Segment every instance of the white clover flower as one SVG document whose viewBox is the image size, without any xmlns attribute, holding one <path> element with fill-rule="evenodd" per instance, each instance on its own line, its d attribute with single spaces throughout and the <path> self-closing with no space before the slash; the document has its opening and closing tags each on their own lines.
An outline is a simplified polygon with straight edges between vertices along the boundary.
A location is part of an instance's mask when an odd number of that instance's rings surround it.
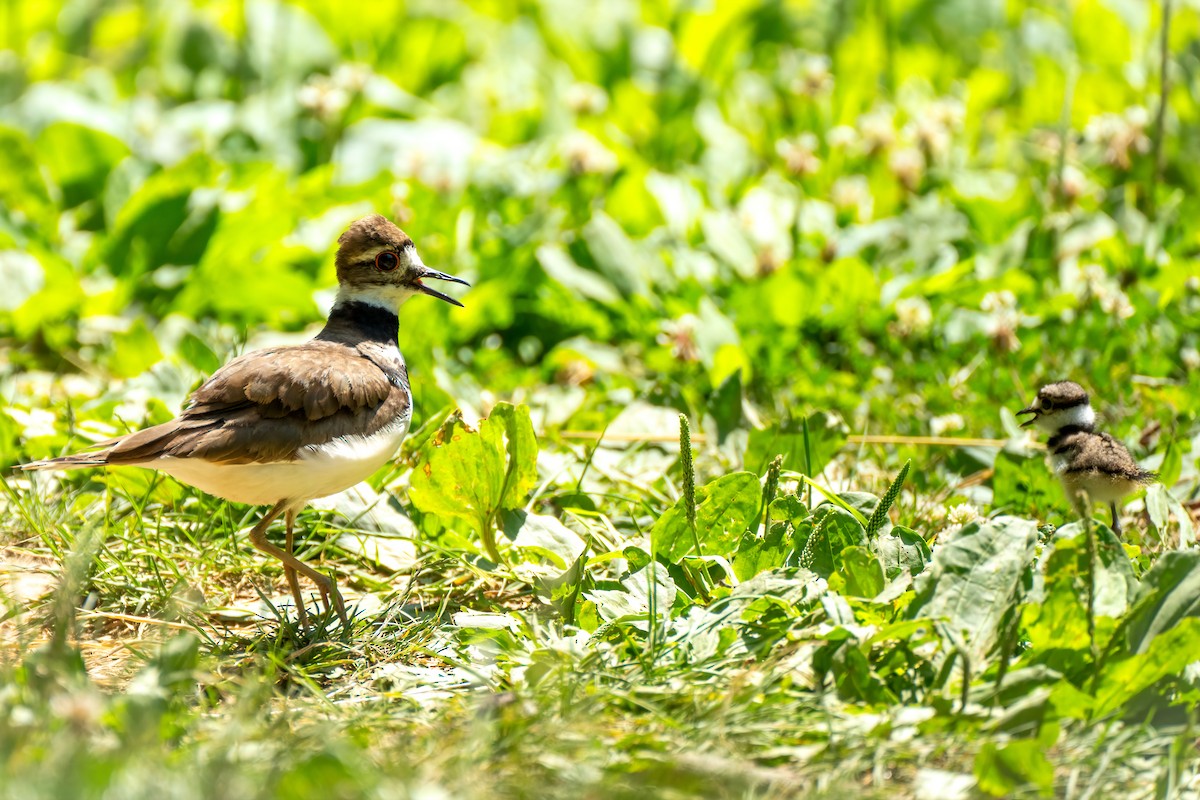
<svg viewBox="0 0 1200 800">
<path fill-rule="evenodd" d="M 858 130 L 861 135 L 865 149 L 869 153 L 879 152 L 892 146 L 896 138 L 896 132 L 893 111 L 887 107 L 882 107 L 873 110 L 859 117 L 858 122 Z"/>
<path fill-rule="evenodd" d="M 1022 345 L 1016 333 L 1021 323 L 1015 295 L 1009 289 L 996 292 L 990 292 L 981 300 L 981 309 L 988 314 L 986 330 L 995 347 L 1002 352 L 1012 352 L 1018 350 Z"/>
<path fill-rule="evenodd" d="M 765 274 L 773 271 L 793 255 L 793 226 L 797 216 L 795 199 L 758 185 L 749 191 L 738 204 L 737 219 L 754 247 L 760 271 Z"/>
<path fill-rule="evenodd" d="M 895 304 L 897 317 L 896 324 L 897 332 L 902 336 L 925 333 L 930 329 L 933 317 L 931 307 L 925 298 L 917 296 L 898 299 Z"/>
<path fill-rule="evenodd" d="M 821 54 L 808 54 L 803 61 L 797 81 L 793 81 L 793 91 L 809 97 L 814 97 L 828 93 L 833 88 L 834 80 L 831 70 L 831 62 L 828 56 Z"/>
<path fill-rule="evenodd" d="M 670 346 L 673 357 L 680 361 L 690 362 L 699 361 L 700 355 L 695 333 L 698 322 L 698 318 L 693 314 L 687 313 L 675 320 L 669 320 L 661 323 L 661 331 L 656 340 L 662 346 Z"/>
<path fill-rule="evenodd" d="M 1100 307 L 1104 312 L 1117 317 L 1119 319 L 1127 319 L 1133 316 L 1137 312 L 1128 297 L 1129 296 L 1119 289 L 1099 298 Z"/>
<path fill-rule="evenodd" d="M 1017 301 L 1013 292 L 1008 289 L 987 293 L 981 301 L 981 309 L 986 312 L 992 313 L 1000 311 L 1007 311 L 1015 309 L 1017 305 Z"/>
<path fill-rule="evenodd" d="M 1149 117 L 1145 109 L 1140 107 L 1132 107 L 1123 114 L 1104 113 L 1091 118 L 1086 125 L 1083 132 L 1084 140 L 1102 148 L 1104 163 L 1126 171 L 1131 167 L 1133 154 L 1143 154 L 1149 151 L 1150 140 L 1146 133 Z"/>
<path fill-rule="evenodd" d="M 357 94 L 363 90 L 373 74 L 371 69 L 368 65 L 359 63 L 342 63 L 335 68 L 331 76 L 333 84 L 352 95 Z"/>
<path fill-rule="evenodd" d="M 576 174 L 595 174 L 608 175 L 617 171 L 619 164 L 617 156 L 592 135 L 584 131 L 575 130 L 568 134 L 563 141 L 562 150 L 564 158 L 572 172 Z"/>
<path fill-rule="evenodd" d="M 1149 125 L 1150 121 L 1150 114 L 1147 108 L 1143 106 L 1131 106 L 1126 109 L 1124 113 L 1124 118 L 1129 125 L 1144 132 Z"/>
<path fill-rule="evenodd" d="M 965 526 L 978 521 L 982 520 L 982 516 L 977 508 L 973 505 L 969 503 L 964 503 L 950 508 L 947 513 L 946 518 L 948 525 L 944 532 L 949 533 L 957 532 Z"/>
<path fill-rule="evenodd" d="M 937 119 L 921 116 L 905 127 L 905 134 L 913 139 L 926 152 L 935 158 L 939 158 L 949 151 L 951 142 L 951 131 Z"/>
<path fill-rule="evenodd" d="M 785 161 L 788 171 L 794 175 L 801 177 L 816 173 L 820 169 L 821 161 L 815 154 L 818 148 L 818 142 L 816 136 L 811 133 L 805 133 L 795 138 L 779 140 L 776 144 L 776 151 Z"/>
<path fill-rule="evenodd" d="M 1091 263 L 1083 266 L 1080 270 L 1083 278 L 1083 298 L 1090 296 L 1095 299 L 1102 310 L 1121 319 L 1128 319 L 1136 313 L 1126 293 L 1122 290 L 1118 281 L 1114 276 L 1110 276 L 1103 266 L 1097 263 Z"/>
<path fill-rule="evenodd" d="M 321 121 L 329 121 L 341 113 L 349 104 L 351 98 L 349 93 L 328 76 L 322 75 L 314 75 L 298 90 L 297 99 L 300 105 Z"/>
<path fill-rule="evenodd" d="M 935 100 L 930 103 L 925 112 L 927 116 L 950 131 L 960 130 L 965 119 L 965 107 L 960 99 L 943 97 Z"/>
<path fill-rule="evenodd" d="M 608 96 L 602 88 L 593 84 L 578 82 L 571 85 L 566 91 L 564 99 L 567 106 L 576 114 L 587 115 L 600 114 L 606 110 L 608 103 Z"/>
<path fill-rule="evenodd" d="M 52 714 L 78 730 L 93 728 L 99 721 L 104 712 L 103 702 L 97 693 L 83 690 L 79 690 L 56 695 L 52 698 L 49 705 Z"/>
<path fill-rule="evenodd" d="M 840 177 L 831 187 L 830 200 L 838 212 L 852 212 L 856 222 L 867 222 L 872 218 L 874 198 L 871 193 L 869 183 L 866 177 L 861 175 Z"/>
<path fill-rule="evenodd" d="M 1042 129 L 1033 131 L 1030 137 L 1032 143 L 1037 150 L 1037 155 L 1044 160 L 1053 163 L 1057 163 L 1062 149 L 1062 137 L 1058 131 Z M 1074 141 L 1068 140 L 1066 155 L 1068 159 L 1075 158 L 1078 149 Z"/>
<path fill-rule="evenodd" d="M 825 135 L 825 140 L 830 148 L 839 149 L 851 149 L 858 143 L 859 139 L 858 131 L 854 128 L 848 125 L 838 125 L 829 129 Z"/>
<path fill-rule="evenodd" d="M 1068 205 L 1072 205 L 1082 198 L 1094 196 L 1097 192 L 1096 186 L 1077 168 L 1071 165 L 1065 165 L 1062 171 L 1061 186 L 1059 184 L 1059 177 L 1057 173 L 1053 174 L 1050 179 L 1050 185 Z"/>
<path fill-rule="evenodd" d="M 903 147 L 893 151 L 889 159 L 888 166 L 895 178 L 909 191 L 915 190 L 919 183 L 925 171 L 925 159 L 920 150 L 912 147 Z"/>
<path fill-rule="evenodd" d="M 33 438 L 47 436 L 53 436 L 56 432 L 56 416 L 51 412 L 45 409 L 33 409 L 26 411 L 14 408 L 8 408 L 5 413 L 22 428 L 22 437 L 27 438 Z"/>
<path fill-rule="evenodd" d="M 930 421 L 930 428 L 932 436 L 941 436 L 947 433 L 961 430 L 965 428 L 965 421 L 961 414 L 957 413 L 951 413 L 946 415 L 934 416 Z"/>
</svg>

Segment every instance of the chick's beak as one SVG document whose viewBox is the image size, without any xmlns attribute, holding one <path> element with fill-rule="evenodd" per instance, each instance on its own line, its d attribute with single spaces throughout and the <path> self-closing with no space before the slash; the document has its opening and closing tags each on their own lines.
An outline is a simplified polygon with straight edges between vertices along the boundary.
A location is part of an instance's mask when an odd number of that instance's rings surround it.
<svg viewBox="0 0 1200 800">
<path fill-rule="evenodd" d="M 435 279 L 471 286 L 466 280 L 442 272 L 427 268 L 422 268 L 415 282 L 415 286 L 418 291 L 437 298 L 459 307 L 463 307 L 462 303 L 451 297 L 424 284 L 422 279 Z"/>
<path fill-rule="evenodd" d="M 1017 417 L 1028 414 L 1031 415 L 1030 419 L 1020 423 L 1020 427 L 1025 428 L 1030 426 L 1037 420 L 1040 413 L 1040 409 L 1030 406 L 1015 413 Z"/>
</svg>

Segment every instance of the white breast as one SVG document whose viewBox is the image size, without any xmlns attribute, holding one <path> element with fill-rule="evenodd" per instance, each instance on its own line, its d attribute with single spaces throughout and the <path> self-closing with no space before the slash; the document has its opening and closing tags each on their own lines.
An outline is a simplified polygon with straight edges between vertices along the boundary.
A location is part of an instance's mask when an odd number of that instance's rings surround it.
<svg viewBox="0 0 1200 800">
<path fill-rule="evenodd" d="M 1049 457 L 1050 464 L 1053 471 L 1060 476 L 1065 473 L 1069 466 L 1070 460 L 1068 454 L 1055 454 L 1051 453 Z"/>
<path fill-rule="evenodd" d="M 1080 493 L 1085 494 L 1092 502 L 1107 503 L 1118 502 L 1138 489 L 1138 485 L 1134 482 L 1122 478 L 1118 478 L 1100 473 L 1075 473 L 1062 475 L 1061 478 L 1068 495 L 1074 496 Z"/>
<path fill-rule="evenodd" d="M 370 436 L 348 436 L 320 445 L 303 448 L 296 461 L 243 464 L 222 464 L 200 459 L 166 457 L 142 465 L 166 472 L 181 481 L 216 496 L 236 502 L 260 505 L 273 504 L 285 498 L 303 502 L 343 491 L 364 480 L 385 464 L 395 453 L 407 432 L 410 415 L 406 415 L 394 424 Z"/>
</svg>

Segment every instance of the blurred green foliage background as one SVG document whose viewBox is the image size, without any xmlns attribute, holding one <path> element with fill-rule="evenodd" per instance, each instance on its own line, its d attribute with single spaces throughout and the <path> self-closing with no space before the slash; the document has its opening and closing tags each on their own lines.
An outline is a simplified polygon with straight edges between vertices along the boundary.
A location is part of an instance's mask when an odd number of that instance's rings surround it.
<svg viewBox="0 0 1200 800">
<path fill-rule="evenodd" d="M 464 312 L 415 303 L 405 309 L 402 344 L 415 368 L 425 411 L 456 402 L 483 412 L 495 397 L 535 398 L 541 385 L 590 387 L 578 413 L 600 412 L 614 390 L 700 413 L 723 381 L 739 373 L 749 400 L 771 418 L 795 408 L 833 408 L 876 431 L 927 433 L 930 418 L 959 412 L 974 435 L 1000 433 L 997 406 L 1021 403 L 1043 377 L 1076 377 L 1116 409 L 1135 407 L 1169 429 L 1194 417 L 1198 356 L 1195 215 L 1197 13 L 1185 5 L 1171 26 L 1168 103 L 1159 132 L 1158 9 L 1142 2 L 508 2 L 371 4 L 348 11 L 339 3 L 6 2 L 0 72 L 0 272 L 6 285 L 0 316 L 8 378 L 35 370 L 81 373 L 92 381 L 69 384 L 84 396 L 108 389 L 110 378 L 166 382 L 175 398 L 167 364 L 210 372 L 244 330 L 299 330 L 318 320 L 333 282 L 331 255 L 337 233 L 355 216 L 379 210 L 409 229 L 429 262 L 474 280 Z M 43 452 L 10 424 L 0 442 L 4 461 Z M 18 406 L 39 402 L 11 379 L 6 397 Z"/>
</svg>

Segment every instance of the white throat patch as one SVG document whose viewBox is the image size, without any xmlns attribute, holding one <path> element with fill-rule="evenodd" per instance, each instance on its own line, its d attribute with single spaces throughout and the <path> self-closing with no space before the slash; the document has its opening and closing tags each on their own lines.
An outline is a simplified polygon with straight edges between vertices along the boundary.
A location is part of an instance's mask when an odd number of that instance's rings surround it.
<svg viewBox="0 0 1200 800">
<path fill-rule="evenodd" d="M 335 305 L 350 302 L 358 302 L 382 308 L 393 313 L 408 299 L 417 292 L 409 287 L 394 285 L 349 286 L 342 285 L 338 290 L 335 301 Z"/>
<path fill-rule="evenodd" d="M 1037 427 L 1046 432 L 1052 434 L 1066 427 L 1072 427 L 1091 428 L 1095 422 L 1095 414 L 1089 403 L 1041 414 L 1036 421 Z"/>
</svg>

